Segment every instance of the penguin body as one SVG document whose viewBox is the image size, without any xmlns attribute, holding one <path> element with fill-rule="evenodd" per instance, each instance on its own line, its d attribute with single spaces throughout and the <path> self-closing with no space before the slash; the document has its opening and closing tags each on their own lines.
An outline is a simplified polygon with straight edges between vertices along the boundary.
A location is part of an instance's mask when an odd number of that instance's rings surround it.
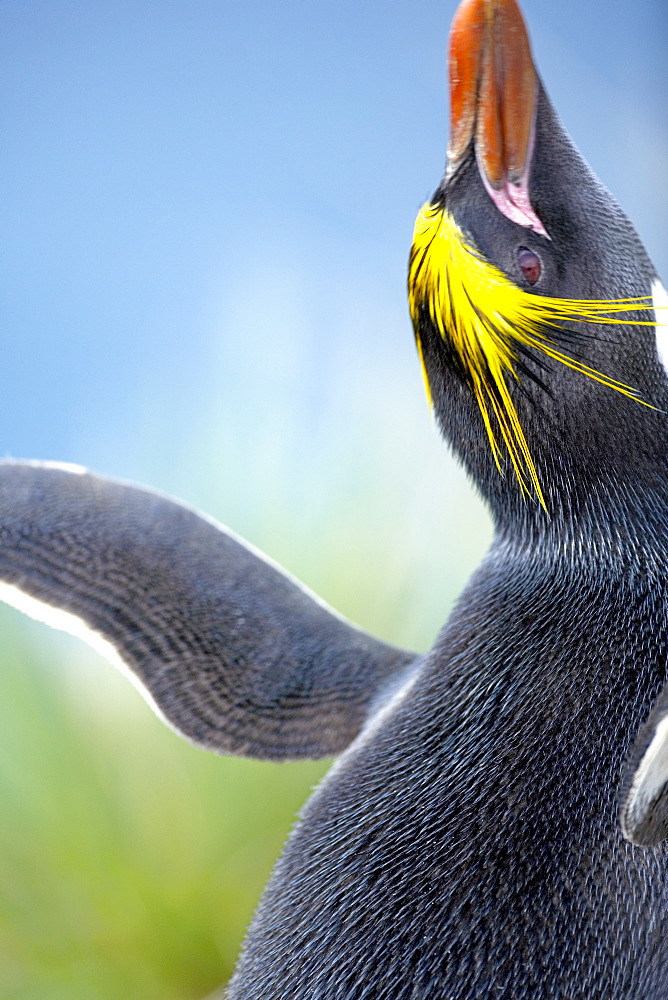
<svg viewBox="0 0 668 1000">
<path fill-rule="evenodd" d="M 633 227 L 567 138 L 533 67 L 524 25 L 514 0 L 463 0 L 453 26 L 451 60 L 453 119 L 446 177 L 419 216 L 409 268 L 409 300 L 420 358 L 437 423 L 491 507 L 495 539 L 428 655 L 422 657 L 386 646 L 349 624 L 222 528 L 166 498 L 109 480 L 30 463 L 0 462 L 0 576 L 4 598 L 61 609 L 103 638 L 164 717 L 189 739 L 213 750 L 276 759 L 342 754 L 305 808 L 262 898 L 228 994 L 230 1000 L 488 1000 L 666 1000 L 668 991 L 668 629 L 668 377 L 657 348 L 659 279 Z"/>
<path fill-rule="evenodd" d="M 395 701 L 382 726 L 352 746 L 308 804 L 265 893 L 229 994 L 231 1000 L 283 995 L 286 982 L 295 1000 L 325 997 L 471 998 L 662 1000 L 668 984 L 666 845 L 643 851 L 624 840 L 618 824 L 619 769 L 666 676 L 668 626 L 665 584 L 667 553 L 643 566 L 634 552 L 620 550 L 600 536 L 597 545 L 574 544 L 560 553 L 555 539 L 545 539 L 546 559 L 516 537 L 498 537 L 410 687 Z"/>
</svg>

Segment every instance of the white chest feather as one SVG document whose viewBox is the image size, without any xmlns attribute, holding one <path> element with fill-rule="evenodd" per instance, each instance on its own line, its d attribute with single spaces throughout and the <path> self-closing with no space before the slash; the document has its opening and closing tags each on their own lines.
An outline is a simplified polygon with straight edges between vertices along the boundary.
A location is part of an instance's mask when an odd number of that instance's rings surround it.
<svg viewBox="0 0 668 1000">
<path fill-rule="evenodd" d="M 656 322 L 656 334 L 657 350 L 659 358 L 667 374 L 668 374 L 668 293 L 658 277 L 652 284 L 652 299 Z"/>
</svg>

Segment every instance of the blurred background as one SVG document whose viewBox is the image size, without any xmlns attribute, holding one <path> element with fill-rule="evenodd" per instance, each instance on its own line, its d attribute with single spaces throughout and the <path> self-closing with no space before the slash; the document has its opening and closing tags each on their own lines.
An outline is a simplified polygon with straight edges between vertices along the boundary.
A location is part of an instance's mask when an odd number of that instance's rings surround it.
<svg viewBox="0 0 668 1000">
<path fill-rule="evenodd" d="M 443 0 L 283 0 L 1 0 L 0 13 L 2 319 L 0 448 L 6 456 L 72 461 L 173 494 L 219 518 L 279 561 L 346 615 L 387 640 L 425 650 L 491 537 L 485 512 L 436 435 L 424 398 L 405 301 L 405 269 L 415 213 L 441 177 L 447 139 L 444 46 L 455 3 Z M 229 976 L 253 907 L 298 810 L 327 764 L 275 766 L 213 757 L 188 746 L 156 720 L 138 694 L 108 664 L 74 641 L 0 608 L 0 999 L 9 1000 L 202 1000 Z M 590 163 L 633 218 L 660 271 L 668 277 L 668 62 L 666 1 L 524 0 L 537 64 L 566 125 Z"/>
</svg>

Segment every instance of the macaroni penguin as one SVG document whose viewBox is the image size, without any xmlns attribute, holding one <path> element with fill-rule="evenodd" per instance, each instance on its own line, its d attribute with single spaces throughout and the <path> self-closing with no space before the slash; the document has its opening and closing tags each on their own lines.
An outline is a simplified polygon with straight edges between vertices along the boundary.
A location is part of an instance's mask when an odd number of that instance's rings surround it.
<svg viewBox="0 0 668 1000">
<path fill-rule="evenodd" d="M 462 0 L 450 36 L 451 129 L 445 176 L 417 219 L 409 263 L 408 298 L 425 385 L 438 425 L 489 505 L 496 526 L 493 544 L 425 657 L 388 646 L 357 629 L 229 531 L 173 500 L 73 468 L 10 460 L 0 464 L 0 596 L 62 628 L 79 629 L 132 677 L 158 712 L 189 740 L 215 751 L 276 760 L 339 755 L 336 764 L 306 806 L 260 903 L 228 993 L 230 1000 L 470 1000 L 474 998 L 660 1000 L 668 995 L 668 624 L 668 376 L 662 360 L 668 298 L 636 232 L 567 137 L 535 69 L 524 21 L 515 0 Z"/>
</svg>

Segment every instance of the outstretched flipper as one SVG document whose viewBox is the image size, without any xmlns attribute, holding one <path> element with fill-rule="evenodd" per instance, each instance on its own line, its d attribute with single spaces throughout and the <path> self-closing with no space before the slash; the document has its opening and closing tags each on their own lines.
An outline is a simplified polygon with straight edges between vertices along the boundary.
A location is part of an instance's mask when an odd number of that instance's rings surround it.
<svg viewBox="0 0 668 1000">
<path fill-rule="evenodd" d="M 416 656 L 383 644 L 351 625 L 273 564 L 211 520 L 178 503 L 147 490 L 61 467 L 35 463 L 0 462 L 0 598 L 58 627 L 80 632 L 126 671 L 165 720 L 195 744 L 220 752 L 277 760 L 329 756 L 340 752 L 356 737 L 378 700 L 412 664 Z"/>
<path fill-rule="evenodd" d="M 626 766 L 622 787 L 621 820 L 622 830 L 626 838 L 637 845 L 647 847 L 654 846 L 668 837 L 668 685 L 666 683 L 647 721 L 638 734 L 633 749 Z"/>
</svg>

